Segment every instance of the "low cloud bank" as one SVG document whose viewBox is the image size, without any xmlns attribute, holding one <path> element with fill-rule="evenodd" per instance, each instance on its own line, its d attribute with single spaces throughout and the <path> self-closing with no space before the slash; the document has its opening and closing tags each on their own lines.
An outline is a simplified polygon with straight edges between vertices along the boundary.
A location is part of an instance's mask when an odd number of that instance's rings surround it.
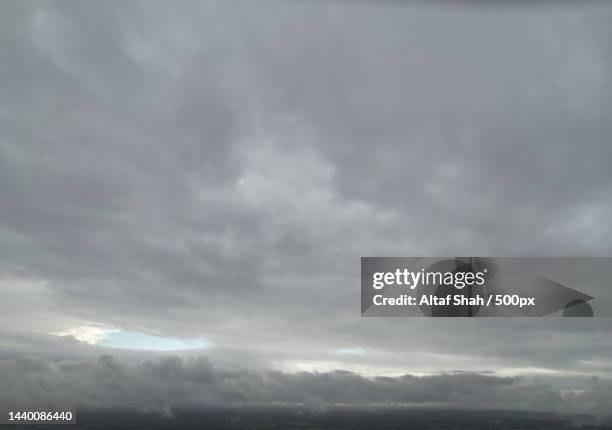
<svg viewBox="0 0 612 430">
<path fill-rule="evenodd" d="M 481 409 L 517 409 L 600 414 L 609 412 L 612 401 L 612 381 L 595 377 L 585 378 L 580 389 L 561 388 L 563 384 L 548 384 L 524 377 L 502 377 L 494 374 L 458 372 L 424 376 L 379 377 L 369 378 L 345 371 L 322 373 L 286 373 L 269 370 L 247 370 L 214 366 L 208 358 L 183 358 L 172 356 L 137 361 L 106 355 L 96 358 L 77 360 L 55 360 L 38 357 L 17 358 L 0 360 L 0 404 L 23 408 L 42 407 L 108 408 L 123 407 L 145 410 L 170 411 L 175 408 L 205 406 L 238 406 L 264 404 L 282 404 L 320 408 L 337 405 L 369 406 L 386 405 L 438 406 Z"/>
</svg>

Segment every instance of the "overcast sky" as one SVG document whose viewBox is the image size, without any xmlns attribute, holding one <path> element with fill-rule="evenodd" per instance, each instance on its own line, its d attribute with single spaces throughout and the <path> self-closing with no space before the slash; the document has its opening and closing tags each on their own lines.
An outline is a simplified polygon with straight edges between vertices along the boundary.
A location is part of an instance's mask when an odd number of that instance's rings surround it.
<svg viewBox="0 0 612 430">
<path fill-rule="evenodd" d="M 105 405 L 122 402 L 136 406 L 208 402 L 411 403 L 604 411 L 612 404 L 612 320 L 512 319 L 450 320 L 360 317 L 359 256 L 611 256 L 612 206 L 612 4 L 589 2 L 442 2 L 293 1 L 146 2 L 41 1 L 3 1 L 0 7 L 0 382 L 0 400 L 39 401 L 50 387 L 59 400 Z M 125 384 L 119 395 L 98 381 Z M 133 349 L 185 349 L 177 353 L 129 351 Z"/>
</svg>

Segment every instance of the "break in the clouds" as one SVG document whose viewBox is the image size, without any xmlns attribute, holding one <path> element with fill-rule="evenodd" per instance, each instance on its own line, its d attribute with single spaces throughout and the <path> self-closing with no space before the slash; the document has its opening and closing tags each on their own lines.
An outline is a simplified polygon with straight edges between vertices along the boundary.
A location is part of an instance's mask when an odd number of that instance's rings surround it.
<svg viewBox="0 0 612 430">
<path fill-rule="evenodd" d="M 21 353 L 62 356 L 53 343 L 22 340 L 45 335 L 70 335 L 102 348 L 109 333 L 135 333 L 183 342 L 198 338 L 205 342 L 207 355 L 244 368 L 315 371 L 348 370 L 367 375 L 434 374 L 453 370 L 492 371 L 511 377 L 532 373 L 610 377 L 611 321 L 455 321 L 359 318 L 359 256 L 411 255 L 580 256 L 610 255 L 612 192 L 611 158 L 612 6 L 595 2 L 576 7 L 552 2 L 484 5 L 480 2 L 445 3 L 281 1 L 209 2 L 95 2 L 50 1 L 5 1 L 0 7 L 0 310 L 3 357 Z M 54 375 L 64 375 L 57 364 L 48 364 Z"/>
</svg>

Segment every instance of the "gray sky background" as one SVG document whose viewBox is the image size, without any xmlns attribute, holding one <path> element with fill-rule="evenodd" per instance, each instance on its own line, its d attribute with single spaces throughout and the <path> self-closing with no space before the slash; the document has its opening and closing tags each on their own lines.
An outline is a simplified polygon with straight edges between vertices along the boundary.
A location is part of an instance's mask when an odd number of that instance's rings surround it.
<svg viewBox="0 0 612 430">
<path fill-rule="evenodd" d="M 0 6 L 0 383 L 0 400 L 26 403 L 43 397 L 49 387 L 76 387 L 71 392 L 52 389 L 58 400 L 160 407 L 171 398 L 180 403 L 293 401 L 313 404 L 414 402 L 495 407 L 504 406 L 602 412 L 612 405 L 612 320 L 508 320 L 360 319 L 359 256 L 452 255 L 517 256 L 611 256 L 612 161 L 612 5 L 596 2 L 494 2 L 444 2 L 286 1 L 180 2 L 4 1 Z M 204 339 L 208 347 L 174 354 L 119 350 L 100 343 L 111 330 L 177 339 Z"/>
</svg>

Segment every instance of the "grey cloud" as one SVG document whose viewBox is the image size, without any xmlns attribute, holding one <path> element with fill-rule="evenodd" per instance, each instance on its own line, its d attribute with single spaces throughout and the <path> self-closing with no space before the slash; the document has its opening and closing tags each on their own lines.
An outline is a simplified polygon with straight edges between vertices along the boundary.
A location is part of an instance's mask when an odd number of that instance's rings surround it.
<svg viewBox="0 0 612 430">
<path fill-rule="evenodd" d="M 0 403 L 14 406 L 69 406 L 79 408 L 106 408 L 121 407 L 168 412 L 177 407 L 275 404 L 298 405 L 311 407 L 341 405 L 367 406 L 380 405 L 409 405 L 482 408 L 501 408 L 590 413 L 609 412 L 612 390 L 609 381 L 593 378 L 583 381 L 583 390 L 563 390 L 550 384 L 485 374 L 465 373 L 450 373 L 428 376 L 375 377 L 367 378 L 345 371 L 322 373 L 303 372 L 292 374 L 270 371 L 257 372 L 215 367 L 207 358 L 182 359 L 178 357 L 168 357 L 137 362 L 127 361 L 105 355 L 98 358 L 80 361 L 53 361 L 42 358 L 30 357 L 0 361 L 0 380 L 4 386 L 16 387 L 9 393 L 0 393 Z"/>
<path fill-rule="evenodd" d="M 489 254 L 494 255 L 598 255 L 610 252 L 609 99 L 610 85 L 609 6 L 471 8 L 437 4 L 379 5 L 347 2 L 183 3 L 179 8 L 159 2 L 110 2 L 103 6 L 79 2 L 6 2 L 2 4 L 0 48 L 7 59 L 0 66 L 0 275 L 4 282 L 40 283 L 42 300 L 31 303 L 29 289 L 11 289 L 10 311 L 0 315 L 4 330 L 55 332 L 87 322 L 184 337 L 204 336 L 229 361 L 247 357 L 265 364 L 345 366 L 368 370 L 522 369 L 609 374 L 609 321 L 468 321 L 361 320 L 358 315 L 359 255 Z M 336 356 L 335 348 L 364 347 L 364 356 Z"/>
<path fill-rule="evenodd" d="M 432 246 L 439 253 L 464 251 L 467 242 L 476 252 L 549 254 L 606 252 L 609 232 L 602 217 L 597 233 L 589 236 L 588 225 L 570 225 L 590 213 L 596 220 L 610 209 L 607 168 L 609 127 L 604 118 L 610 108 L 606 94 L 611 90 L 605 75 L 610 63 L 607 26 L 601 24 L 598 14 L 607 13 L 603 7 L 588 7 L 576 12 L 554 7 L 538 10 L 513 8 L 495 11 L 470 8 L 422 7 L 378 7 L 338 5 L 325 9 L 301 3 L 302 19 L 297 19 L 293 5 L 286 5 L 278 20 L 252 19 L 260 37 L 251 38 L 254 52 L 262 52 L 262 78 L 271 77 L 272 106 L 283 112 L 289 110 L 312 124 L 318 133 L 318 143 L 337 165 L 337 184 L 341 192 L 401 211 L 405 224 L 396 226 L 398 237 Z M 306 37 L 311 21 L 317 22 L 319 30 L 314 37 Z M 432 224 L 444 241 L 431 240 Z M 506 231 L 519 230 L 516 242 Z M 281 38 L 281 34 L 297 35 L 294 39 Z"/>
<path fill-rule="evenodd" d="M 257 322 L 259 334 L 255 339 L 251 338 L 252 331 L 243 330 L 241 335 L 222 328 L 211 331 L 213 335 L 207 338 L 209 344 L 205 352 L 214 362 L 249 370 L 272 369 L 285 371 L 308 370 L 328 371 L 342 369 L 369 375 L 415 373 L 432 373 L 459 370 L 474 372 L 493 371 L 507 375 L 529 375 L 538 376 L 556 374 L 572 377 L 609 376 L 612 370 L 608 357 L 611 349 L 608 328 L 606 323 L 577 325 L 568 321 L 553 321 L 549 324 L 527 321 L 513 325 L 499 323 L 484 325 L 476 321 L 463 321 L 453 326 L 429 320 L 411 320 L 409 324 L 375 324 L 364 321 L 344 328 L 336 323 L 334 332 L 323 334 L 329 323 L 319 325 L 298 323 L 289 331 L 300 335 L 288 336 L 274 329 L 282 320 Z M 62 337 L 32 333 L 9 332 L 0 333 L 0 356 L 6 358 L 39 355 L 72 360 L 107 355 L 136 358 L 168 354 L 145 351 L 115 349 L 82 343 L 69 336 Z M 202 350 L 186 350 L 174 353 L 184 357 L 192 357 L 202 354 Z M 248 320 L 238 320 L 234 324 L 248 324 Z"/>
</svg>

